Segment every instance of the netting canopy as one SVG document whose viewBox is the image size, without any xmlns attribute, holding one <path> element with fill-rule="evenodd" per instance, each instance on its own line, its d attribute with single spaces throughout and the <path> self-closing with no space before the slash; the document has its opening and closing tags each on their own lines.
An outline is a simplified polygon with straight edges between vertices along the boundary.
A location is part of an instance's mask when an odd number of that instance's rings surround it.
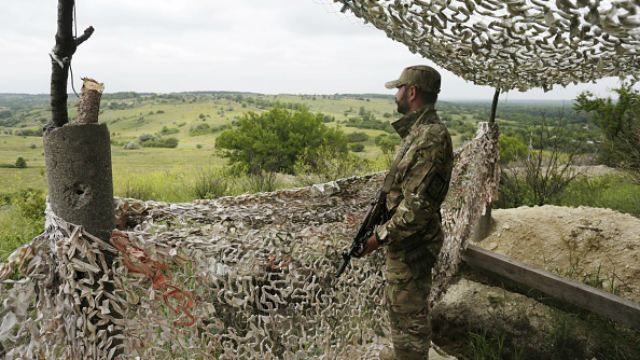
<svg viewBox="0 0 640 360">
<path fill-rule="evenodd" d="M 640 0 L 504 0 L 435 0 L 431 1 L 411 0 L 333 0 L 344 5 L 342 11 L 350 10 L 358 17 L 386 32 L 389 37 L 406 45 L 412 52 L 417 53 L 459 76 L 478 85 L 487 85 L 504 90 L 516 89 L 522 91 L 538 87 L 549 90 L 556 84 L 567 85 L 594 81 L 603 77 L 611 76 L 640 78 Z"/>
</svg>

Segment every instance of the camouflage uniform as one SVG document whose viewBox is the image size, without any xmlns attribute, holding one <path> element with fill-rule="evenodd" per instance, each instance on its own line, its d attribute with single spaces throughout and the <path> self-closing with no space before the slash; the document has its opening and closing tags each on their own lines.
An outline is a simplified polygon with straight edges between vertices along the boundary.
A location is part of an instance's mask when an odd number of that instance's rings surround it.
<svg viewBox="0 0 640 360">
<path fill-rule="evenodd" d="M 430 320 L 427 308 L 427 297 L 430 291 L 431 269 L 440 250 L 444 238 L 439 210 L 447 192 L 452 169 L 453 157 L 451 138 L 446 128 L 440 121 L 433 105 L 429 105 L 406 115 L 392 124 L 403 139 L 401 147 L 408 146 L 406 152 L 398 164 L 394 181 L 387 197 L 387 207 L 391 216 L 388 221 L 376 227 L 376 236 L 387 247 L 386 256 L 386 272 L 387 284 L 386 293 L 395 353 L 397 359 L 427 359 L 431 332 Z"/>
</svg>

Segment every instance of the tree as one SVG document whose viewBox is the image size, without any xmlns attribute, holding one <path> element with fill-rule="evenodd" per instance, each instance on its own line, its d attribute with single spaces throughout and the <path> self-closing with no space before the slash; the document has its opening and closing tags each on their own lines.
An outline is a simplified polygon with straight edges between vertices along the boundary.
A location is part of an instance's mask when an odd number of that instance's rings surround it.
<svg viewBox="0 0 640 360">
<path fill-rule="evenodd" d="M 400 137 L 396 134 L 382 134 L 375 138 L 375 143 L 381 150 L 386 159 L 387 163 L 390 165 L 393 157 L 396 146 L 400 143 Z"/>
<path fill-rule="evenodd" d="M 504 164 L 523 158 L 527 153 L 527 146 L 518 136 L 501 135 L 499 139 L 500 153 L 500 162 Z"/>
<path fill-rule="evenodd" d="M 16 160 L 15 165 L 16 168 L 26 168 L 27 166 L 26 160 L 22 157 L 18 157 Z"/>
<path fill-rule="evenodd" d="M 263 171 L 293 173 L 295 163 L 302 154 L 306 154 L 306 158 L 311 160 L 310 166 L 314 167 L 312 160 L 321 149 L 337 155 L 348 152 L 346 137 L 341 130 L 323 125 L 324 114 L 313 114 L 307 110 L 291 111 L 280 105 L 268 111 L 260 114 L 250 112 L 240 118 L 234 128 L 223 131 L 216 141 L 216 148 L 222 150 L 222 155 L 230 160 L 233 165 L 241 168 L 251 174 L 259 174 Z"/>
<path fill-rule="evenodd" d="M 524 153 L 514 159 L 520 162 L 518 167 L 503 168 L 501 172 L 500 187 L 500 195 L 495 205 L 499 208 L 507 208 L 525 205 L 531 206 L 535 205 L 541 206 L 549 202 L 552 198 L 561 194 L 572 181 L 579 175 L 573 167 L 574 157 L 579 151 L 579 144 L 571 142 L 566 130 L 566 122 L 560 121 L 551 125 L 547 125 L 544 115 L 539 125 L 530 130 L 535 134 L 531 139 L 531 148 L 525 148 Z M 500 144 L 502 150 L 503 143 L 501 139 Z M 517 144 L 516 149 L 521 148 Z"/>
<path fill-rule="evenodd" d="M 600 146 L 599 157 L 602 162 L 611 166 L 624 168 L 632 171 L 640 180 L 640 130 L 640 91 L 632 89 L 633 83 L 625 83 L 619 88 L 614 90 L 618 95 L 618 100 L 614 101 L 610 98 L 594 98 L 592 93 L 586 92 L 579 95 L 574 106 L 575 110 L 591 114 L 592 119 L 602 132 L 603 137 Z"/>
</svg>

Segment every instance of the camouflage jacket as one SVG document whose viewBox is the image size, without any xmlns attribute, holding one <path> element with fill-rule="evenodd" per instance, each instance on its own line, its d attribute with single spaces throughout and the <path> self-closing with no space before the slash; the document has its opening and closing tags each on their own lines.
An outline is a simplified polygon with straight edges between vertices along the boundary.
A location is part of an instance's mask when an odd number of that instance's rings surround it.
<svg viewBox="0 0 640 360">
<path fill-rule="evenodd" d="M 375 227 L 378 238 L 386 244 L 400 246 L 403 240 L 421 238 L 421 242 L 430 241 L 424 237 L 434 238 L 442 233 L 441 228 L 439 210 L 448 190 L 453 164 L 453 153 L 451 139 L 446 127 L 441 122 L 434 108 L 431 104 L 404 116 L 392 124 L 402 138 L 401 148 L 408 144 L 406 152 L 398 164 L 394 180 L 387 197 L 387 206 L 390 216 L 388 221 Z"/>
</svg>

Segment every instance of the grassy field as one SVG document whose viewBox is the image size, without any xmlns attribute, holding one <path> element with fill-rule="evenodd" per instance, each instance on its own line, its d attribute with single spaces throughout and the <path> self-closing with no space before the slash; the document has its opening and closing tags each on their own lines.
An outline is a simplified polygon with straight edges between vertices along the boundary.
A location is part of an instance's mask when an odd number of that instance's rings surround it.
<svg viewBox="0 0 640 360">
<path fill-rule="evenodd" d="M 215 142 L 220 130 L 194 136 L 190 130 L 199 125 L 205 124 L 210 128 L 229 126 L 232 122 L 250 111 L 259 112 L 265 111 L 276 103 L 287 105 L 304 105 L 314 112 L 319 112 L 333 119 L 326 125 L 341 128 L 346 134 L 360 132 L 368 135 L 368 140 L 362 142 L 364 150 L 356 155 L 373 162 L 375 170 L 383 165 L 382 152 L 374 143 L 375 137 L 386 133 L 381 130 L 349 127 L 345 123 L 349 118 L 358 116 L 363 109 L 372 114 L 377 120 L 389 122 L 397 118 L 392 97 L 337 96 L 233 94 L 179 94 L 169 95 L 104 96 L 99 122 L 107 124 L 111 133 L 113 174 L 115 193 L 121 195 L 126 184 L 142 177 L 167 176 L 171 179 L 180 178 L 188 179 L 204 169 L 225 167 L 226 161 L 215 151 Z M 0 193 L 6 193 L 28 188 L 45 189 L 44 158 L 41 137 L 6 135 L 17 130 L 41 128 L 48 117 L 46 97 L 42 97 L 41 102 L 30 102 L 27 107 L 14 113 L 13 120 L 18 122 L 12 126 L 0 129 L 0 151 Z M 154 135 L 163 133 L 163 129 L 179 141 L 176 149 L 145 147 L 133 150 L 123 149 L 127 143 L 135 141 L 144 134 Z M 474 127 L 476 120 L 472 114 L 452 116 Z M 24 169 L 17 169 L 12 167 L 18 157 L 24 157 L 28 166 Z M 453 130 L 455 144 L 460 144 L 460 134 Z M 70 118 L 75 117 L 75 107 L 70 104 Z"/>
<path fill-rule="evenodd" d="M 215 188 L 210 191 L 219 194 L 236 194 L 264 189 L 262 180 L 244 177 L 229 179 L 226 161 L 215 149 L 216 138 L 224 129 L 249 112 L 261 112 L 269 110 L 277 104 L 292 109 L 303 106 L 315 113 L 323 113 L 326 126 L 338 127 L 346 134 L 357 132 L 367 134 L 363 151 L 353 154 L 363 159 L 364 171 L 376 171 L 386 168 L 387 160 L 375 142 L 375 138 L 388 132 L 363 125 L 355 125 L 353 120 L 369 118 L 382 127 L 399 117 L 392 96 L 372 95 L 266 95 L 247 93 L 211 92 L 207 93 L 149 94 L 121 93 L 103 95 L 99 122 L 107 124 L 111 135 L 114 195 L 174 202 L 191 201 L 203 193 L 197 188 L 204 182 L 224 183 L 224 189 Z M 16 212 L 10 200 L 30 189 L 46 194 L 46 184 L 42 138 L 37 133 L 50 118 L 47 95 L 16 95 L 0 94 L 0 201 L 0 227 L 2 231 L 0 243 L 10 237 L 13 245 L 5 247 L 1 251 L 14 247 L 18 238 L 27 238 L 41 228 L 40 219 L 26 217 Z M 540 116 L 563 117 L 565 104 L 559 102 L 540 103 L 507 104 L 497 118 L 502 132 L 525 139 L 532 133 L 532 126 Z M 456 103 L 440 101 L 437 106 L 441 117 L 449 129 L 456 147 L 472 137 L 479 121 L 487 121 L 490 103 Z M 144 136 L 172 137 L 178 140 L 177 148 L 162 148 L 140 147 L 129 149 L 124 148 Z M 279 174 L 266 188 L 299 186 L 307 181 Z M 583 131 L 585 120 L 573 114 L 570 120 L 575 124 L 572 134 Z M 71 120 L 75 117 L 75 99 L 71 97 L 69 107 Z M 26 161 L 26 168 L 18 168 L 14 166 L 19 156 Z M 15 226 L 32 229 L 26 232 L 16 231 Z M 573 205 L 576 195 L 564 201 Z M 591 184 L 582 184 L 584 189 L 591 188 Z M 22 217 L 21 223 L 15 217 Z"/>
</svg>

